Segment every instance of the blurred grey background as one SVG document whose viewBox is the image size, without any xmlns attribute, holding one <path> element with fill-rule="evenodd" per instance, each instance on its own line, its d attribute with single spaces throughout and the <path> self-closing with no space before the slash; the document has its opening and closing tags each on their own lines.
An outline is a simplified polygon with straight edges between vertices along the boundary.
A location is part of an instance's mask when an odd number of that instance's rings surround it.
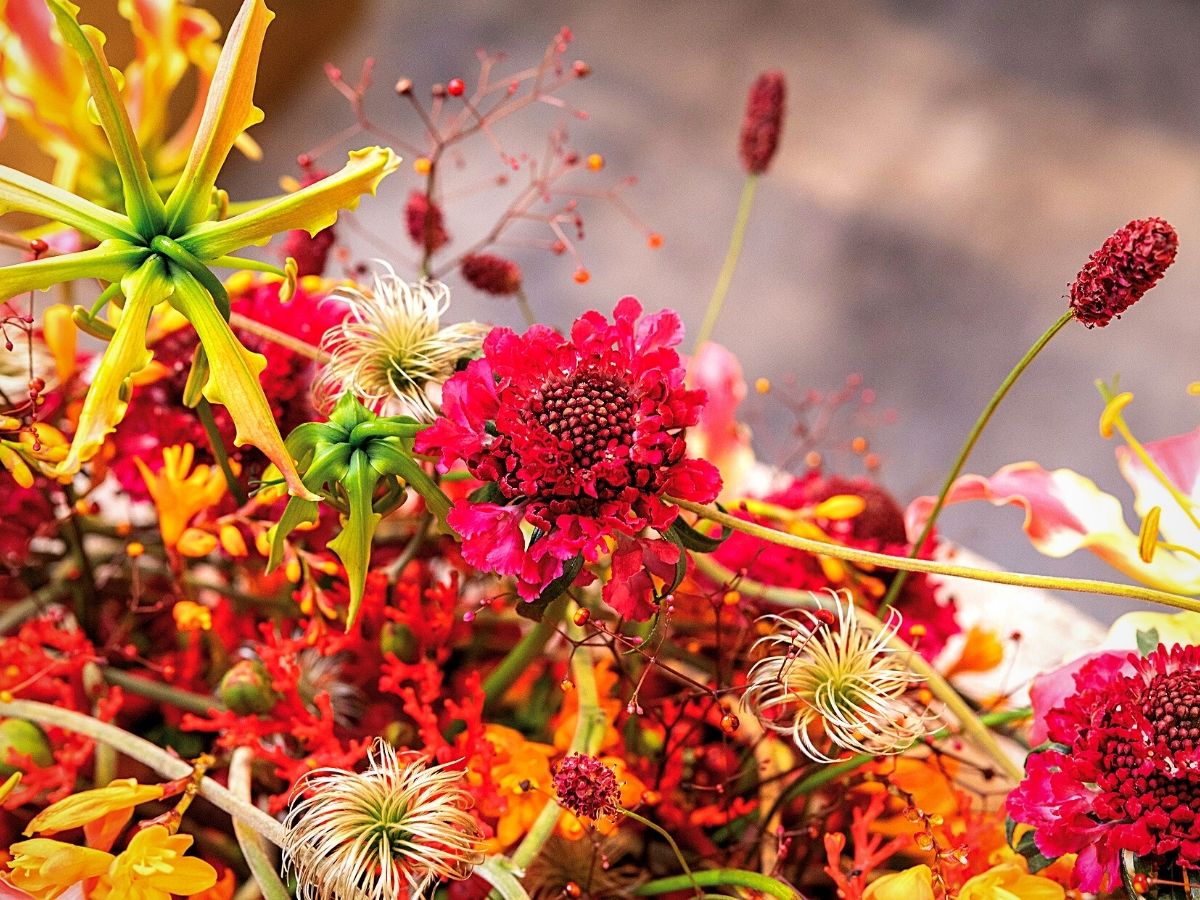
<svg viewBox="0 0 1200 900">
<path fill-rule="evenodd" d="M 1131 217 L 1163 216 L 1179 229 L 1182 251 L 1164 283 L 1111 328 L 1090 331 L 1071 323 L 1018 384 L 981 442 L 967 470 L 985 473 L 1024 458 L 1076 469 L 1128 501 L 1109 443 L 1096 433 L 1101 403 L 1092 381 L 1117 375 L 1136 398 L 1127 416 L 1143 440 L 1194 428 L 1198 401 L 1183 391 L 1199 375 L 1194 294 L 1200 279 L 1200 115 L 1200 5 L 1186 2 L 931 0 L 838 0 L 834 2 L 513 2 L 432 4 L 393 0 L 330 3 L 276 0 L 277 23 L 268 34 L 268 79 L 259 95 L 268 120 L 253 132 L 265 149 L 264 162 L 239 164 L 225 184 L 236 198 L 268 192 L 280 174 L 295 174 L 295 156 L 352 123 L 353 115 L 320 70 L 328 60 L 353 77 L 365 56 L 378 58 L 370 116 L 388 128 L 420 141 L 420 123 L 390 87 L 406 76 L 424 98 L 431 84 L 462 76 L 472 89 L 478 48 L 508 53 L 507 72 L 532 64 L 562 25 L 576 35 L 566 60 L 586 59 L 594 73 L 561 94 L 591 116 L 582 122 L 547 106 L 515 116 L 498 131 L 508 151 L 541 152 L 548 130 L 565 119 L 575 148 L 605 156 L 605 172 L 573 183 L 605 186 L 631 174 L 639 183 L 619 195 L 666 243 L 656 252 L 611 203 L 586 202 L 582 253 L 592 279 L 576 285 L 571 260 L 527 247 L 501 248 L 522 264 L 532 305 L 542 318 L 562 325 L 587 307 L 609 311 L 619 295 L 634 293 L 650 308 L 674 306 L 695 332 L 725 251 L 742 181 L 736 140 L 747 86 L 765 68 L 784 70 L 790 91 L 782 147 L 760 187 L 743 257 L 715 337 L 738 353 L 749 376 L 828 392 L 859 372 L 897 422 L 867 431 L 848 423 L 839 438 L 865 433 L 882 460 L 880 478 L 903 502 L 936 489 L 973 418 L 1011 365 L 1064 308 L 1066 287 L 1091 251 Z M 1018 511 L 981 505 L 952 509 L 943 519 L 944 533 L 1006 566 L 1029 571 L 1121 579 L 1088 554 L 1050 561 L 1029 548 Z M 400 213 L 407 193 L 422 182 L 407 163 L 339 234 L 360 259 L 388 254 L 398 271 L 415 276 L 416 255 L 404 235 Z M 502 190 L 452 195 L 506 171 L 496 153 L 480 138 L 465 147 L 462 171 L 447 172 L 447 226 L 461 248 L 488 230 L 508 196 Z M 765 459 L 782 458 L 794 419 L 778 399 L 751 397 L 746 409 Z M 520 324 L 514 305 L 478 294 L 450 278 L 456 294 L 450 317 Z M 1090 596 L 1078 601 L 1103 619 L 1130 607 Z M 330 169 L 345 159 L 340 151 L 321 158 Z M 843 456 L 850 472 L 862 471 L 853 455 Z M 525 238 L 548 236 L 530 223 Z"/>
</svg>

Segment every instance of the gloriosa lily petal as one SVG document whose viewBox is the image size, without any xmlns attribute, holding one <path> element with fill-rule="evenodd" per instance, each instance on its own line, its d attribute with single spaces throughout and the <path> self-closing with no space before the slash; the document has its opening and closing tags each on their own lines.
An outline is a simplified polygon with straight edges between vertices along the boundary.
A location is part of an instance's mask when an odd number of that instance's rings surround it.
<svg viewBox="0 0 1200 900">
<path fill-rule="evenodd" d="M 138 237 L 128 219 L 46 182 L 6 166 L 0 166 L 0 215 L 10 212 L 29 213 L 76 229 L 98 240 L 113 238 L 132 241 Z"/>
<path fill-rule="evenodd" d="M 364 194 L 374 194 L 380 181 L 399 167 L 400 160 L 389 148 L 371 147 L 351 152 L 346 166 L 338 172 L 294 193 L 269 201 L 254 209 L 218 222 L 207 222 L 194 226 L 178 239 L 180 244 L 202 259 L 210 260 L 247 246 L 266 243 L 273 235 L 295 229 L 306 229 L 311 235 L 333 224 L 342 209 L 355 209 Z"/>
<path fill-rule="evenodd" d="M 54 16 L 64 40 L 77 54 L 83 66 L 91 90 L 95 108 L 113 153 L 122 180 L 126 213 L 142 237 L 149 237 L 160 232 L 165 219 L 164 206 L 151 181 L 146 164 L 136 140 L 127 110 L 121 100 L 114 77 L 103 51 L 104 35 L 93 27 L 80 25 L 77 19 L 79 7 L 68 0 L 46 0 Z"/>
<path fill-rule="evenodd" d="M 353 626 L 365 591 L 365 583 L 369 564 L 372 538 L 382 516 L 372 510 L 373 495 L 380 475 L 371 465 L 366 453 L 359 449 L 352 455 L 349 471 L 342 481 L 349 503 L 349 515 L 343 517 L 341 532 L 327 545 L 339 558 L 345 567 L 349 581 L 350 601 L 347 617 L 347 630 Z"/>
<path fill-rule="evenodd" d="M 167 204 L 168 229 L 177 235 L 202 218 L 209 206 L 218 174 L 238 137 L 249 127 L 262 121 L 263 113 L 252 104 L 259 58 L 266 30 L 274 15 L 261 0 L 246 0 L 231 29 L 221 54 L 188 162 Z"/>
<path fill-rule="evenodd" d="M 92 458 L 103 444 L 105 438 L 123 418 L 128 402 L 122 396 L 129 378 L 149 364 L 153 356 L 146 346 L 146 331 L 151 313 L 155 305 L 172 294 L 173 286 L 165 265 L 159 256 L 149 256 L 143 264 L 120 281 L 126 302 L 114 336 L 103 356 L 85 401 L 68 455 L 55 470 L 55 475 L 61 477 L 75 474 L 84 462 Z"/>
<path fill-rule="evenodd" d="M 209 401 L 226 407 L 236 427 L 235 446 L 252 444 L 261 450 L 279 470 L 293 495 L 314 500 L 318 497 L 306 488 L 286 447 L 259 381 L 259 376 L 266 365 L 266 357 L 249 351 L 241 345 L 207 293 L 189 272 L 174 270 L 176 289 L 171 303 L 192 323 L 207 354 L 211 373 L 203 394 Z"/>
<path fill-rule="evenodd" d="M 112 238 L 89 250 L 0 267 L 0 301 L 31 290 L 44 290 L 58 283 L 83 278 L 95 278 L 114 283 L 119 281 L 149 255 L 149 249 Z"/>
</svg>

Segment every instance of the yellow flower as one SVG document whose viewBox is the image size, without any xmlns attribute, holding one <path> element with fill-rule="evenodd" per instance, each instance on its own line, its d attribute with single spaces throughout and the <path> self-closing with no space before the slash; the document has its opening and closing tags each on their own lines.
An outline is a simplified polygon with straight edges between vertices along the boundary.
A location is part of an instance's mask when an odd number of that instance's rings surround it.
<svg viewBox="0 0 1200 900">
<path fill-rule="evenodd" d="M 11 870 L 11 880 L 16 886 L 42 900 L 50 900 L 77 882 L 99 876 L 107 870 L 114 857 L 109 853 L 45 838 L 36 838 L 14 844 L 8 849 L 12 856 L 7 864 Z"/>
<path fill-rule="evenodd" d="M 995 866 L 987 871 L 968 880 L 963 886 L 958 896 L 960 900 L 1063 900 L 1065 893 L 1063 887 L 1047 878 L 1029 874 L 1018 863 L 1007 863 Z"/>
<path fill-rule="evenodd" d="M 484 843 L 484 852 L 503 852 L 522 838 L 533 824 L 553 792 L 552 778 L 549 761 L 556 753 L 555 747 L 526 740 L 519 732 L 505 726 L 490 724 L 485 727 L 485 739 L 492 745 L 494 753 L 489 774 L 499 796 L 499 804 L 480 809 L 484 815 L 497 817 L 495 836 Z M 481 780 L 468 768 L 468 778 L 477 783 Z"/>
<path fill-rule="evenodd" d="M 135 778 L 115 779 L 106 787 L 76 793 L 52 804 L 35 816 L 23 833 L 30 835 L 37 833 L 51 834 L 82 826 L 97 820 L 111 813 L 132 808 L 149 801 L 161 798 L 164 792 L 161 785 L 139 785 Z"/>
<path fill-rule="evenodd" d="M 105 876 L 93 894 L 94 900 L 171 900 L 172 894 L 191 895 L 207 890 L 216 884 L 217 874 L 213 866 L 199 858 L 183 856 L 194 840 L 190 835 L 171 835 L 164 826 L 155 825 L 136 833 L 125 850 L 112 861 Z"/>
<path fill-rule="evenodd" d="M 898 873 L 886 875 L 871 883 L 863 894 L 863 900 L 935 900 L 932 882 L 932 871 L 929 866 L 922 864 Z"/>
<path fill-rule="evenodd" d="M 163 465 L 158 473 L 152 473 L 141 459 L 135 457 L 134 461 L 140 471 L 157 509 L 164 545 L 173 549 L 180 541 L 192 517 L 220 501 L 226 490 L 226 483 L 219 467 L 206 465 L 193 466 L 195 450 L 191 443 L 163 448 Z"/>
<path fill-rule="evenodd" d="M 210 610 L 201 604 L 186 600 L 180 600 L 173 605 L 172 613 L 177 629 L 181 632 L 194 632 L 212 630 L 212 615 Z"/>
</svg>

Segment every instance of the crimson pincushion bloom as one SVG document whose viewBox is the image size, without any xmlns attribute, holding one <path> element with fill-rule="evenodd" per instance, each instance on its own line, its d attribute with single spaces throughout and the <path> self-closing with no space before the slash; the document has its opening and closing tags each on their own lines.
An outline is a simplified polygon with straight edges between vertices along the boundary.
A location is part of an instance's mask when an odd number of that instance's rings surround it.
<svg viewBox="0 0 1200 900">
<path fill-rule="evenodd" d="M 578 816 L 594 820 L 617 812 L 619 797 L 619 788 L 614 771 L 596 758 L 578 752 L 567 755 L 555 768 L 553 779 L 558 800 L 561 805 Z"/>
<path fill-rule="evenodd" d="M 498 327 L 484 340 L 484 354 L 443 385 L 443 417 L 416 438 L 418 451 L 439 454 L 442 472 L 461 459 L 475 478 L 494 485 L 497 502 L 457 501 L 448 520 L 463 539 L 463 555 L 479 569 L 516 577 L 520 596 L 532 601 L 577 556 L 594 562 L 615 538 L 613 571 L 628 571 L 635 559 L 650 559 L 655 572 L 679 559 L 675 544 L 639 536 L 648 527 L 664 533 L 678 515 L 662 497 L 666 494 L 707 504 L 719 493 L 720 476 L 710 463 L 686 458 L 685 429 L 698 421 L 705 394 L 684 388 L 684 370 L 674 347 L 683 338 L 679 317 L 669 309 L 640 320 L 642 308 L 633 297 L 619 300 L 611 322 L 594 310 L 577 319 L 568 338 L 541 324 L 521 335 Z M 643 619 L 653 614 L 651 579 L 612 578 L 605 587 L 605 600 L 621 614 Z M 526 546 L 522 523 L 535 527 L 535 538 Z"/>
<path fill-rule="evenodd" d="M 749 90 L 746 109 L 740 133 L 740 154 L 744 167 L 749 174 L 763 174 L 767 169 L 776 151 L 781 131 L 785 104 L 785 80 L 781 71 L 768 71 L 758 77 Z"/>
<path fill-rule="evenodd" d="M 432 201 L 427 194 L 420 191 L 412 191 L 409 196 L 405 209 L 405 218 L 407 231 L 414 244 L 428 253 L 433 253 L 449 242 L 449 236 L 444 226 L 443 214 L 439 206 Z"/>
<path fill-rule="evenodd" d="M 1070 306 L 1076 319 L 1089 327 L 1103 327 L 1123 313 L 1155 285 L 1175 259 L 1178 247 L 1178 237 L 1174 228 L 1162 218 L 1135 219 L 1110 236 L 1083 267 L 1070 287 Z"/>
<path fill-rule="evenodd" d="M 1090 660 L 1074 673 L 1075 693 L 1044 715 L 1051 748 L 1028 757 L 1026 778 L 1008 797 L 1008 811 L 1014 820 L 1035 826 L 1035 843 L 1047 858 L 1077 852 L 1072 882 L 1085 892 L 1118 887 L 1121 851 L 1193 871 L 1200 870 L 1200 647 L 1160 646 L 1147 657 L 1103 653 Z"/>
<path fill-rule="evenodd" d="M 481 291 L 498 296 L 507 296 L 520 292 L 522 285 L 522 271 L 515 262 L 493 254 L 467 254 L 461 261 L 460 270 L 463 277 L 470 285 Z"/>
</svg>

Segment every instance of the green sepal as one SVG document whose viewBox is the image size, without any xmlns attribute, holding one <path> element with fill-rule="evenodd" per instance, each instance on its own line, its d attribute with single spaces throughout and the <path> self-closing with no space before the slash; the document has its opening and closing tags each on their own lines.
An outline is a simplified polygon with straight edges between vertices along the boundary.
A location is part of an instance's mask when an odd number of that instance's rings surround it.
<svg viewBox="0 0 1200 900">
<path fill-rule="evenodd" d="M 182 401 L 185 406 L 192 409 L 196 408 L 203 399 L 203 390 L 210 376 L 210 371 L 207 356 L 202 344 L 198 344 L 195 349 L 191 365 L 182 395 Z"/>
<path fill-rule="evenodd" d="M 339 484 L 348 475 L 354 449 L 348 444 L 340 442 L 330 444 L 320 443 L 316 445 L 302 477 L 305 484 L 309 489 L 324 496 L 327 500 L 331 499 L 332 490 L 327 490 L 326 486 Z"/>
<path fill-rule="evenodd" d="M 1032 830 L 1025 832 L 1015 846 L 1011 844 L 1012 836 L 1015 831 L 1015 822 L 1010 829 L 1008 823 L 1012 823 L 1013 819 L 1008 819 L 1006 823 L 1006 832 L 1011 846 L 1027 860 L 1030 873 L 1034 874 L 1052 864 L 1055 860 L 1044 856 L 1037 847 L 1035 839 L 1035 832 Z"/>
<path fill-rule="evenodd" d="M 115 334 L 115 328 L 106 321 L 96 318 L 87 310 L 78 305 L 73 308 L 72 315 L 73 322 L 79 329 L 92 336 L 104 341 L 111 341 Z"/>
<path fill-rule="evenodd" d="M 506 500 L 498 485 L 493 482 L 487 482 L 468 494 L 468 501 L 473 504 L 485 503 L 492 504 L 501 505 L 505 504 Z"/>
<path fill-rule="evenodd" d="M 341 531 L 327 546 L 338 556 L 346 570 L 349 584 L 350 598 L 346 627 L 348 631 L 353 627 L 363 598 L 370 558 L 372 538 L 382 516 L 372 510 L 373 496 L 380 475 L 371 465 L 366 453 L 356 450 L 350 460 L 349 471 L 341 481 L 349 503 L 349 515 L 344 517 Z"/>
<path fill-rule="evenodd" d="M 1137 648 L 1140 655 L 1144 657 L 1149 655 L 1155 651 L 1161 642 L 1157 628 L 1152 628 L 1147 630 L 1137 630 L 1136 635 Z"/>
<path fill-rule="evenodd" d="M 543 618 L 546 608 L 565 593 L 579 575 L 583 568 L 584 560 L 582 555 L 578 555 L 564 562 L 563 571 L 559 576 L 546 585 L 538 597 L 531 601 L 519 601 L 516 605 L 516 612 L 523 617 L 539 623 Z"/>
<path fill-rule="evenodd" d="M 450 500 L 423 467 L 399 445 L 391 440 L 380 440 L 376 439 L 367 444 L 365 449 L 373 466 L 378 472 L 403 478 L 407 484 L 424 499 L 427 509 L 435 516 L 444 527 L 448 527 L 446 519 L 450 508 Z"/>
<path fill-rule="evenodd" d="M 341 443 L 346 440 L 347 434 L 345 430 L 335 425 L 328 423 L 308 422 L 296 427 L 289 435 L 285 441 L 285 445 L 291 454 L 298 460 L 303 460 L 307 455 L 311 454 L 318 443 Z"/>
<path fill-rule="evenodd" d="M 317 520 L 319 513 L 318 503 L 301 497 L 291 496 L 288 501 L 279 521 L 268 532 L 270 543 L 270 551 L 267 567 L 268 574 L 274 570 L 281 560 L 286 539 L 295 528 L 304 523 L 311 523 Z"/>
</svg>

